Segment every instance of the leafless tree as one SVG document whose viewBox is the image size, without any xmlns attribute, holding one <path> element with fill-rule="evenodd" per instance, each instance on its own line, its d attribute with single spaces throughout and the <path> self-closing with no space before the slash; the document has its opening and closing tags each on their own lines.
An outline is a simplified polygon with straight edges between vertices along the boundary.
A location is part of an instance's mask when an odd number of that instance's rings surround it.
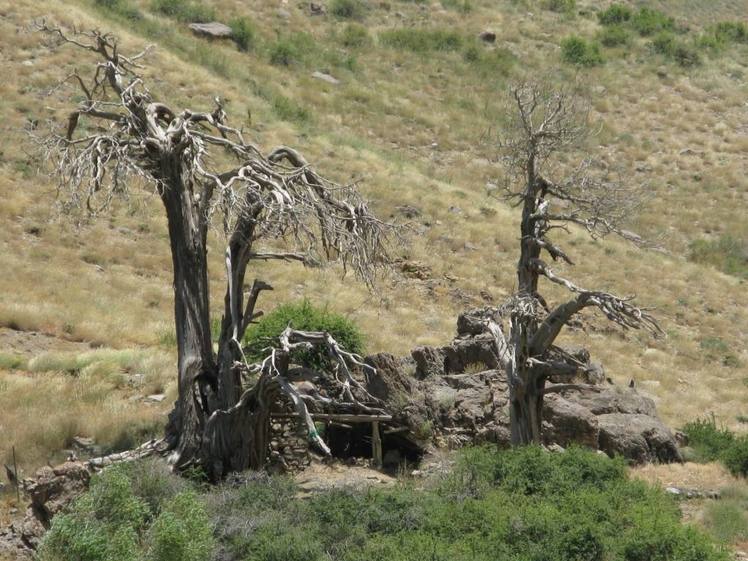
<svg viewBox="0 0 748 561">
<path fill-rule="evenodd" d="M 635 306 L 632 297 L 622 298 L 606 292 L 582 288 L 553 271 L 543 256 L 572 265 L 572 259 L 550 236 L 559 232 L 568 232 L 571 225 L 583 227 L 594 239 L 613 233 L 633 242 L 641 242 L 641 238 L 621 227 L 641 201 L 637 188 L 631 188 L 596 172 L 592 160 L 584 159 L 571 173 L 561 174 L 557 155 L 578 143 L 588 132 L 588 111 L 583 99 L 572 91 L 558 91 L 546 85 L 526 83 L 511 88 L 511 120 L 501 144 L 504 165 L 507 172 L 506 197 L 522 210 L 519 259 L 517 265 L 517 290 L 511 300 L 499 310 L 490 323 L 509 382 L 512 441 L 517 444 L 541 441 L 543 398 L 547 393 L 572 390 L 577 386 L 569 382 L 591 366 L 577 354 L 564 350 L 555 344 L 560 333 L 585 308 L 595 307 L 611 321 L 626 329 L 644 328 L 656 334 L 661 332 L 656 320 L 644 310 Z M 567 301 L 552 307 L 538 291 L 541 278 L 563 287 L 573 296 Z"/>
<path fill-rule="evenodd" d="M 267 412 L 266 388 L 288 395 L 308 422 L 304 401 L 284 378 L 288 350 L 297 345 L 325 345 L 344 367 L 361 361 L 319 335 L 288 332 L 279 349 L 269 349 L 271 359 L 254 369 L 261 375 L 255 387 L 246 388 L 241 374 L 253 368 L 245 363 L 240 343 L 249 324 L 257 315 L 254 310 L 259 293 L 272 287 L 256 280 L 245 300 L 244 286 L 247 267 L 252 260 L 315 261 L 335 259 L 370 284 L 377 267 L 386 260 L 385 242 L 389 226 L 374 217 L 353 186 L 339 186 L 318 175 L 296 150 L 280 146 L 265 156 L 258 147 L 246 141 L 241 131 L 229 125 L 223 102 L 217 97 L 212 112 L 177 110 L 153 97 L 140 73 L 147 50 L 129 57 L 123 54 L 114 36 L 96 31 L 65 30 L 42 22 L 36 27 L 56 44 L 74 47 L 97 58 L 88 77 L 75 71 L 65 79 L 79 88 L 83 99 L 69 116 L 65 130 L 56 129 L 38 140 L 59 181 L 60 196 L 70 205 L 94 214 L 106 211 L 115 196 L 126 195 L 136 177 L 155 187 L 166 213 L 173 264 L 178 367 L 178 399 L 167 433 L 178 468 L 199 462 L 213 477 L 263 464 L 263 437 L 254 437 L 252 425 L 260 410 Z M 225 255 L 227 283 L 218 349 L 214 352 L 210 324 L 207 247 L 209 225 L 219 224 L 228 240 Z M 350 394 L 351 378 L 337 379 L 351 404 L 362 404 Z M 282 249 L 267 245 L 283 240 Z M 221 161 L 234 162 L 221 169 Z"/>
</svg>

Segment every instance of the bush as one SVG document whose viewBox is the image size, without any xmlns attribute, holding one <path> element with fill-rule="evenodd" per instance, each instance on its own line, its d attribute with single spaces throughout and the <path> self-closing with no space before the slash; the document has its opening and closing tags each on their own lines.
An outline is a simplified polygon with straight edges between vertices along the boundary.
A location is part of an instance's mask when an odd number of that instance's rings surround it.
<svg viewBox="0 0 748 561">
<path fill-rule="evenodd" d="M 690 251 L 688 259 L 694 262 L 713 266 L 725 273 L 741 278 L 748 279 L 748 240 L 724 235 L 716 239 L 710 240 L 694 240 L 689 246 Z"/>
<path fill-rule="evenodd" d="M 352 48 L 358 48 L 367 46 L 371 44 L 372 40 L 367 29 L 361 25 L 352 23 L 345 26 L 339 38 L 340 43 L 345 47 Z"/>
<path fill-rule="evenodd" d="M 735 438 L 732 432 L 726 428 L 718 428 L 715 418 L 710 419 L 698 419 L 688 423 L 682 427 L 682 431 L 687 437 L 689 446 L 693 449 L 697 461 L 707 462 L 719 460 L 722 455 L 733 443 Z"/>
<path fill-rule="evenodd" d="M 507 77 L 516 61 L 516 58 L 512 52 L 507 49 L 501 48 L 492 49 L 488 50 L 477 44 L 471 44 L 465 50 L 462 57 L 482 76 L 486 78 Z"/>
<path fill-rule="evenodd" d="M 299 62 L 302 56 L 302 51 L 298 48 L 297 44 L 290 40 L 286 39 L 279 39 L 269 47 L 269 60 L 271 64 L 278 66 L 290 66 L 294 63 Z"/>
<path fill-rule="evenodd" d="M 590 42 L 578 36 L 570 36 L 563 40 L 561 44 L 563 60 L 570 63 L 581 66 L 595 66 L 603 63 L 603 59 L 600 50 L 599 44 L 595 42 Z"/>
<path fill-rule="evenodd" d="M 630 21 L 632 15 L 632 11 L 628 6 L 619 4 L 614 4 L 598 14 L 598 19 L 601 24 L 606 26 L 617 25 Z"/>
<path fill-rule="evenodd" d="M 365 3 L 361 0 L 333 0 L 330 5 L 330 13 L 339 18 L 348 19 L 362 19 L 365 15 L 367 7 Z"/>
<path fill-rule="evenodd" d="M 291 99 L 279 94 L 273 96 L 271 100 L 272 109 L 279 118 L 286 121 L 300 123 L 308 123 L 311 119 L 311 115 L 307 109 L 299 105 Z"/>
<path fill-rule="evenodd" d="M 363 337 L 358 327 L 345 317 L 315 306 L 306 300 L 302 302 L 282 305 L 262 318 L 248 330 L 244 340 L 247 356 L 255 360 L 264 358 L 262 349 L 273 343 L 285 328 L 290 325 L 295 329 L 309 331 L 322 331 L 330 333 L 345 350 L 359 354 L 363 352 Z M 305 351 L 295 351 L 292 355 L 292 361 L 311 368 L 329 368 L 330 364 L 325 348 Z"/>
<path fill-rule="evenodd" d="M 130 20 L 139 20 L 143 18 L 143 14 L 136 7 L 131 5 L 127 0 L 95 0 L 94 4 L 99 8 L 116 14 Z"/>
<path fill-rule="evenodd" d="M 628 29 L 621 25 L 610 25 L 606 27 L 599 33 L 598 38 L 601 44 L 607 47 L 615 47 L 627 45 L 629 44 L 631 37 Z"/>
<path fill-rule="evenodd" d="M 431 29 L 402 28 L 382 32 L 379 36 L 382 44 L 393 48 L 420 53 L 424 53 L 432 51 L 456 51 L 461 49 L 463 45 L 463 38 L 459 33 L 447 30 Z"/>
<path fill-rule="evenodd" d="M 723 496 L 719 501 L 710 501 L 706 506 L 704 518 L 704 523 L 714 537 L 722 543 L 729 544 L 748 539 L 748 522 L 744 506 L 740 501 L 730 500 Z"/>
<path fill-rule="evenodd" d="M 724 464 L 730 471 L 733 475 L 745 477 L 748 476 L 748 437 L 743 436 L 735 439 L 733 443 L 723 452 L 721 458 Z"/>
<path fill-rule="evenodd" d="M 657 34 L 651 43 L 654 51 L 676 61 L 680 66 L 687 67 L 693 66 L 700 63 L 700 58 L 697 51 L 693 48 L 680 42 L 673 33 L 668 31 L 664 31 Z"/>
<path fill-rule="evenodd" d="M 713 33 L 718 40 L 725 43 L 748 43 L 748 26 L 743 22 L 731 22 L 727 21 L 718 23 L 714 26 Z"/>
<path fill-rule="evenodd" d="M 441 4 L 444 8 L 453 10 L 459 13 L 466 14 L 472 11 L 473 9 L 472 3 L 468 0 L 441 0 Z"/>
<path fill-rule="evenodd" d="M 576 0 L 543 0 L 542 5 L 544 9 L 559 13 L 572 13 L 576 8 Z"/>
<path fill-rule="evenodd" d="M 152 526 L 149 533 L 150 550 L 148 558 L 153 561 L 202 561 L 211 558 L 215 545 L 211 522 L 202 504 L 193 492 L 187 491 L 177 495 L 165 505 L 163 510 Z"/>
<path fill-rule="evenodd" d="M 641 8 L 638 12 L 633 15 L 630 20 L 633 27 L 641 36 L 649 36 L 662 31 L 673 31 L 675 28 L 675 23 L 673 18 L 667 16 L 660 11 L 647 8 Z"/>
<path fill-rule="evenodd" d="M 156 12 L 182 22 L 193 23 L 202 23 L 216 20 L 215 9 L 200 2 L 189 0 L 152 0 L 152 9 Z"/>
<path fill-rule="evenodd" d="M 246 17 L 241 17 L 231 20 L 229 24 L 232 30 L 232 37 L 238 48 L 245 52 L 250 50 L 254 47 L 256 32 L 255 27 L 250 19 Z"/>
</svg>

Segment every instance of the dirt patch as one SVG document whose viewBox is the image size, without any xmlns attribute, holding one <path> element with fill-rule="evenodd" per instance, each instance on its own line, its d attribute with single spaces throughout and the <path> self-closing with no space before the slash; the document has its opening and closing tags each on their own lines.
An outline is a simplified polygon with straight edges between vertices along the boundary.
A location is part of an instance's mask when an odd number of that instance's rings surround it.
<svg viewBox="0 0 748 561">
<path fill-rule="evenodd" d="M 0 327 L 0 352 L 11 354 L 20 355 L 27 358 L 31 358 L 45 352 L 66 352 L 77 353 L 89 351 L 93 348 L 89 343 L 70 341 L 41 332 L 15 330 L 5 327 Z"/>
<path fill-rule="evenodd" d="M 340 462 L 324 463 L 315 461 L 295 478 L 301 492 L 301 496 L 308 496 L 314 493 L 343 488 L 353 488 L 358 489 L 376 486 L 390 486 L 396 482 L 396 478 L 365 465 L 350 465 Z"/>
<path fill-rule="evenodd" d="M 632 477 L 642 479 L 653 485 L 701 490 L 702 491 L 715 491 L 734 484 L 739 483 L 737 479 L 730 474 L 728 470 L 718 463 L 699 464 L 690 462 L 680 464 L 647 464 L 630 469 Z"/>
</svg>

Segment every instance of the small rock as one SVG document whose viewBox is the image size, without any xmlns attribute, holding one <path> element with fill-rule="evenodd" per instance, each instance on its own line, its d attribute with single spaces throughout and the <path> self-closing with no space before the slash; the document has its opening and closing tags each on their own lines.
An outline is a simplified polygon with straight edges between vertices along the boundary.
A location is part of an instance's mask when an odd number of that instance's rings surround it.
<svg viewBox="0 0 748 561">
<path fill-rule="evenodd" d="M 486 30 L 484 31 L 483 31 L 479 34 L 479 38 L 483 41 L 489 43 L 495 43 L 496 39 L 496 33 L 492 31 Z"/>
<path fill-rule="evenodd" d="M 286 20 L 290 19 L 291 15 L 288 11 L 282 8 L 279 8 L 276 13 L 279 18 Z"/>
<path fill-rule="evenodd" d="M 34 62 L 30 60 L 27 60 L 22 63 L 25 66 L 33 66 L 34 64 Z"/>
<path fill-rule="evenodd" d="M 666 487 L 665 491 L 670 494 L 672 495 L 679 496 L 683 493 L 682 492 L 681 490 L 675 487 Z"/>
<path fill-rule="evenodd" d="M 80 436 L 75 436 L 72 442 L 74 446 L 82 450 L 87 451 L 92 451 L 95 447 L 95 442 L 92 438 Z"/>
<path fill-rule="evenodd" d="M 188 27 L 196 35 L 213 39 L 224 39 L 232 37 L 232 30 L 229 26 L 219 22 L 211 22 L 207 23 L 191 23 Z"/>
<path fill-rule="evenodd" d="M 448 210 L 449 210 L 449 212 L 454 214 L 458 214 L 462 213 L 462 209 L 460 207 L 454 206 L 450 206 Z"/>
<path fill-rule="evenodd" d="M 395 207 L 398 212 L 406 218 L 413 219 L 421 216 L 421 211 L 417 208 L 413 206 L 409 205 L 401 205 Z"/>
<path fill-rule="evenodd" d="M 310 14 L 313 15 L 323 15 L 326 13 L 326 9 L 324 5 L 313 2 L 310 2 L 309 8 L 310 10 Z"/>
<path fill-rule="evenodd" d="M 339 84 L 340 82 L 338 79 L 326 73 L 320 71 L 316 71 L 312 73 L 312 77 L 326 82 L 335 85 Z"/>
<path fill-rule="evenodd" d="M 163 394 L 154 394 L 147 396 L 145 399 L 146 402 L 155 403 L 160 403 L 164 401 L 167 395 Z"/>
</svg>

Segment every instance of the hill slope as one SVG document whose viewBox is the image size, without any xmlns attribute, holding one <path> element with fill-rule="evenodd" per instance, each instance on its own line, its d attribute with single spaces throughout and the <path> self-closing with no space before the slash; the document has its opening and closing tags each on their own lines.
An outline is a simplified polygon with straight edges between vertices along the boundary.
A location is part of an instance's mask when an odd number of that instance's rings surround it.
<svg viewBox="0 0 748 561">
<path fill-rule="evenodd" d="M 589 333 L 567 334 L 567 341 L 586 344 L 619 383 L 633 379 L 655 396 L 664 419 L 675 425 L 710 411 L 733 427 L 748 397 L 748 318 L 745 277 L 748 121 L 743 43 L 700 51 L 701 65 L 685 68 L 652 48 L 652 39 L 631 31 L 628 45 L 604 49 L 605 64 L 581 68 L 562 61 L 560 44 L 571 33 L 590 39 L 603 32 L 591 3 L 563 14 L 521 2 L 478 1 L 354 3 L 354 19 L 310 14 L 308 3 L 217 0 L 213 16 L 223 21 L 246 17 L 255 31 L 247 53 L 231 42 L 211 42 L 193 37 L 180 19 L 197 15 L 186 1 L 22 1 L 0 8 L 0 69 L 7 78 L 0 86 L 4 137 L 0 159 L 0 268 L 0 325 L 123 350 L 115 356 L 93 349 L 71 368 L 52 347 L 39 359 L 38 352 L 2 349 L 0 384 L 6 399 L 0 454 L 15 443 L 29 465 L 42 462 L 80 432 L 109 443 L 123 439 L 120 423 L 146 432 L 161 423 L 169 401 L 156 405 L 129 398 L 164 389 L 173 397 L 172 299 L 166 227 L 157 201 L 143 193 L 114 213 L 78 230 L 54 211 L 54 183 L 35 172 L 39 163 L 23 130 L 63 116 L 72 90 L 62 88 L 45 95 L 69 70 L 89 64 L 70 49 L 55 50 L 25 29 L 34 18 L 45 17 L 61 24 L 112 30 L 133 52 L 155 43 L 146 74 L 152 89 L 173 99 L 173 105 L 204 110 L 216 94 L 228 98 L 230 116 L 267 150 L 282 142 L 299 148 L 322 173 L 340 182 L 357 181 L 379 215 L 401 217 L 404 204 L 417 209 L 410 246 L 396 248 L 397 256 L 419 267 L 421 279 L 399 272 L 382 282 L 374 294 L 337 272 L 274 264 L 251 271 L 277 288 L 259 307 L 305 297 L 355 318 L 367 335 L 368 350 L 404 353 L 417 344 L 438 344 L 451 338 L 456 313 L 466 307 L 504 299 L 513 290 L 518 216 L 516 210 L 489 196 L 502 178 L 494 142 L 505 112 L 502 101 L 508 81 L 530 76 L 557 81 L 577 80 L 590 98 L 599 130 L 585 148 L 630 181 L 648 184 L 652 197 L 631 228 L 661 241 L 662 251 L 640 250 L 614 240 L 596 243 L 573 231 L 566 241 L 579 265 L 567 273 L 583 285 L 636 295 L 643 304 L 655 306 L 669 337 L 656 342 L 638 334 L 612 334 L 600 319 Z M 707 10 L 688 0 L 661 1 L 657 5 L 677 20 L 677 40 L 691 45 L 717 21 L 736 21 L 746 13 L 748 1 L 715 0 Z M 219 314 L 223 282 L 220 238 L 213 240 L 214 311 Z M 475 37 L 485 29 L 497 33 L 496 44 L 484 44 Z M 340 81 L 335 85 L 312 76 L 323 70 Z M 706 264 L 690 262 L 692 253 Z"/>
</svg>

